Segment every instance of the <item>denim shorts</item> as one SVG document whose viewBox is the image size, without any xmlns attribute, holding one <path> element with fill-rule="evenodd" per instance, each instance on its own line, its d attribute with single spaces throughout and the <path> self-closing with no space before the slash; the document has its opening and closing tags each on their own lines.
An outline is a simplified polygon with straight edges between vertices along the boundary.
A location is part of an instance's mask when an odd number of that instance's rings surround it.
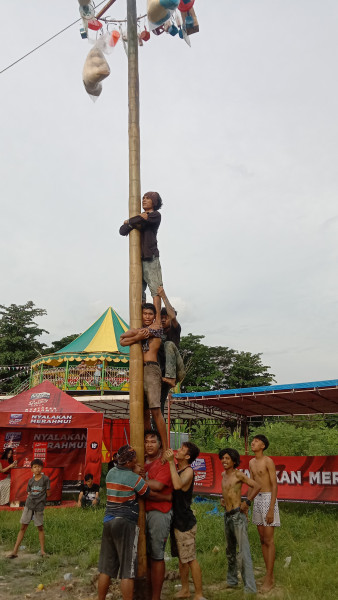
<svg viewBox="0 0 338 600">
<path fill-rule="evenodd" d="M 157 295 L 158 287 L 162 286 L 163 284 L 161 268 L 159 257 L 153 257 L 153 259 L 148 261 L 144 260 L 142 261 L 143 283 L 142 281 L 143 290 L 144 294 L 146 289 L 147 285 L 148 285 L 152 298 Z"/>
</svg>

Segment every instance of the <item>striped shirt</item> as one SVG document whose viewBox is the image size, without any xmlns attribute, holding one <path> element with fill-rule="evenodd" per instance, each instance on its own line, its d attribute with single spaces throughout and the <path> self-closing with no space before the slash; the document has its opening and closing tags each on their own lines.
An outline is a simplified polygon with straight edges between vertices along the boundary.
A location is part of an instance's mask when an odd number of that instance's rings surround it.
<svg viewBox="0 0 338 600">
<path fill-rule="evenodd" d="M 108 473 L 106 479 L 107 496 L 106 509 L 104 520 L 105 522 L 117 517 L 124 518 L 132 522 L 137 522 L 139 513 L 137 495 L 147 497 L 150 491 L 149 486 L 141 476 L 128 469 L 121 467 L 114 467 Z"/>
</svg>

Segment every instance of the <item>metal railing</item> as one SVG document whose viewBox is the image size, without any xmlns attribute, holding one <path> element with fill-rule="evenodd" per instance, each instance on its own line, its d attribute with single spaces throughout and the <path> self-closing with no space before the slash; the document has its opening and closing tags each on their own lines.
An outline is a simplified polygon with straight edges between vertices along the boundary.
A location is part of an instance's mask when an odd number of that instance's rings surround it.
<svg viewBox="0 0 338 600">
<path fill-rule="evenodd" d="M 33 372 L 31 380 L 31 388 L 47 380 L 61 389 L 72 391 L 101 391 L 102 393 L 112 391 L 125 391 L 129 390 L 129 368 L 125 367 L 107 366 L 100 371 L 94 366 L 86 366 L 82 368 L 78 366 L 69 366 L 68 371 L 66 367 L 47 367 Z"/>
<path fill-rule="evenodd" d="M 14 388 L 10 393 L 12 394 L 10 395 L 17 395 L 24 391 L 26 391 L 30 386 L 29 387 L 30 380 L 31 379 L 27 378 L 19 385 Z"/>
</svg>

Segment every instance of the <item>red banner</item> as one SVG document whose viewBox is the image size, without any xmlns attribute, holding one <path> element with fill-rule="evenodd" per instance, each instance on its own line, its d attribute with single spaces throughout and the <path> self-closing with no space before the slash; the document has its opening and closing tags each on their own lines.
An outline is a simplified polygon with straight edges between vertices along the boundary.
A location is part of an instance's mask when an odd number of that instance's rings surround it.
<svg viewBox="0 0 338 600">
<path fill-rule="evenodd" d="M 102 447 L 102 463 L 109 463 L 113 458 L 113 454 L 122 446 L 130 442 L 130 424 L 129 419 L 115 419 L 117 420 L 104 419 Z"/>
<path fill-rule="evenodd" d="M 16 468 L 11 470 L 10 502 L 25 502 L 27 497 L 27 485 L 29 480 L 33 475 L 31 468 Z M 62 494 L 63 468 L 44 468 L 42 472 L 50 478 L 50 488 L 51 492 L 48 498 L 48 502 L 61 501 Z"/>
<path fill-rule="evenodd" d="M 278 500 L 317 502 L 327 502 L 338 503 L 338 456 L 317 456 L 313 457 L 299 456 L 291 456 L 285 457 L 277 456 L 272 458 L 276 467 L 278 486 Z M 201 494 L 222 494 L 221 486 L 223 467 L 216 454 L 201 453 L 193 465 L 195 473 L 195 481 L 194 492 Z M 241 462 L 239 468 L 249 477 L 249 462 L 253 456 L 241 456 Z M 243 495 L 245 495 L 247 487 L 243 485 Z"/>
<path fill-rule="evenodd" d="M 39 459 L 43 461 L 44 466 L 47 466 L 47 451 L 48 443 L 46 442 L 33 442 L 33 459 Z"/>
<path fill-rule="evenodd" d="M 64 479 L 68 481 L 79 480 L 83 478 L 86 461 L 87 429 L 66 429 L 62 430 L 44 429 L 25 429 L 14 431 L 6 431 L 0 427 L 0 449 L 10 446 L 14 448 L 14 456 L 18 463 L 18 467 L 30 466 L 30 462 L 35 458 L 34 451 L 38 444 L 46 444 L 48 467 L 59 467 L 64 469 Z M 96 441 L 100 444 L 100 437 L 96 435 Z M 96 451 L 99 460 L 101 453 Z M 91 471 L 94 475 L 97 471 Z"/>
</svg>

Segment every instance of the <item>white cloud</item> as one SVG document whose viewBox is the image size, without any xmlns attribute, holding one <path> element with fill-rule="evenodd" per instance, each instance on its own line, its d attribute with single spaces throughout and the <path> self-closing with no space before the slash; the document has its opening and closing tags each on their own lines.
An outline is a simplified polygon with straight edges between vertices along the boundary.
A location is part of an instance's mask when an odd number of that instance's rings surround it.
<svg viewBox="0 0 338 600">
<path fill-rule="evenodd" d="M 184 333 L 204 334 L 206 343 L 263 353 L 263 359 L 282 382 L 336 378 L 337 297 L 337 164 L 338 132 L 336 115 L 338 42 L 336 32 L 338 9 L 337 1 L 294 0 L 226 2 L 215 0 L 211 11 L 209 3 L 196 1 L 201 33 L 191 37 L 192 48 L 170 35 L 154 36 L 140 50 L 140 77 L 142 189 L 159 189 L 164 200 L 159 240 L 165 289 L 178 310 Z M 121 43 L 108 58 L 112 71 L 97 102 L 93 104 L 82 87 L 82 67 L 90 46 L 80 38 L 78 24 L 1 75 L 2 121 L 0 144 L 2 182 L 0 257 L 3 304 L 23 303 L 30 299 L 49 312 L 40 324 L 50 331 L 51 340 L 86 329 L 110 304 L 128 320 L 128 241 L 118 235 L 119 226 L 128 212 L 127 63 Z M 14 44 L 12 27 L 3 28 L 0 70 L 78 17 L 77 1 L 61 0 L 56 6 L 41 0 L 32 3 L 11 0 L 12 13 L 19 14 Z M 125 2 L 117 2 L 109 14 L 124 18 Z M 138 1 L 138 9 L 141 13 L 147 3 Z"/>
</svg>

